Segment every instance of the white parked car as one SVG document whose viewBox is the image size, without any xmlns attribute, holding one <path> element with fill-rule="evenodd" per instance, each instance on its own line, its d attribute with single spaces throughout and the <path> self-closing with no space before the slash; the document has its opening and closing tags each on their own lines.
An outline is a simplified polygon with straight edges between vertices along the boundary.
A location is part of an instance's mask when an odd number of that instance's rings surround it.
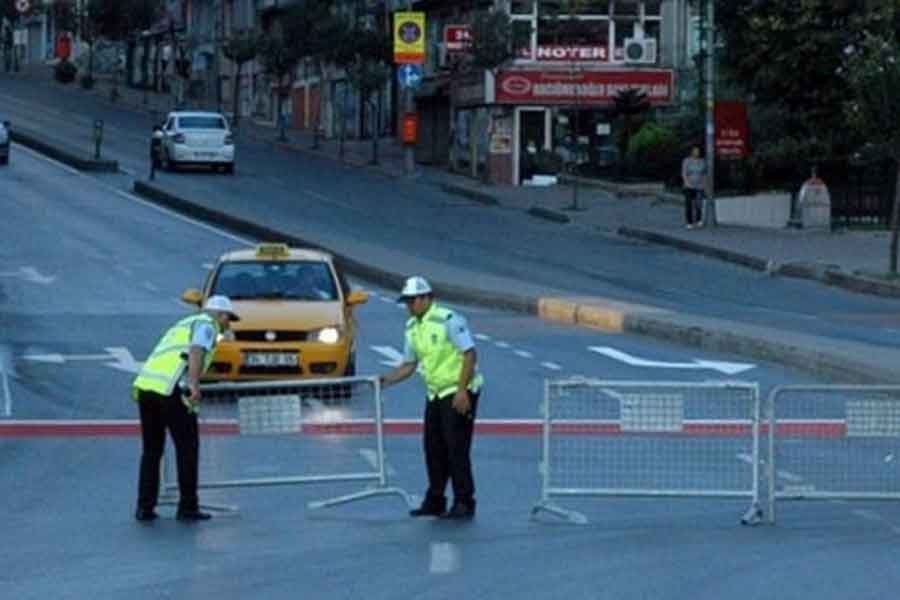
<svg viewBox="0 0 900 600">
<path fill-rule="evenodd" d="M 208 165 L 215 169 L 220 167 L 230 174 L 234 174 L 235 154 L 233 136 L 227 120 L 220 112 L 178 111 L 170 113 L 162 127 L 163 136 L 158 165 L 164 169 L 174 169 L 181 165 L 190 164 L 201 164 Z"/>
<path fill-rule="evenodd" d="M 9 121 L 2 121 L 0 124 L 0 165 L 8 164 L 9 160 L 10 147 L 11 143 L 10 134 L 10 126 Z"/>
</svg>

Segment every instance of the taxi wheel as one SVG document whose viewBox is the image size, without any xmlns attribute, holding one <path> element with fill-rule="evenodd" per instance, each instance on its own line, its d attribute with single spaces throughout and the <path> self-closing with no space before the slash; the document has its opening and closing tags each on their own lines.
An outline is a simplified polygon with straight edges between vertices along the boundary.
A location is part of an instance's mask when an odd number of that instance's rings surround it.
<svg viewBox="0 0 900 600">
<path fill-rule="evenodd" d="M 235 171 L 235 166 L 234 162 L 230 162 L 232 163 L 227 163 L 225 166 L 225 173 L 229 175 L 234 175 Z"/>
</svg>

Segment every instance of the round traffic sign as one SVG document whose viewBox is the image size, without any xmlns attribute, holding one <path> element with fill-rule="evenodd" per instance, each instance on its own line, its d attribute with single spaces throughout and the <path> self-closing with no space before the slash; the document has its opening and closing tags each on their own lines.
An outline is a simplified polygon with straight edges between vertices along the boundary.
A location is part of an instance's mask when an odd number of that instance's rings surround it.
<svg viewBox="0 0 900 600">
<path fill-rule="evenodd" d="M 20 13 L 25 13 L 29 11 L 31 7 L 30 0 L 16 0 L 15 6 L 17 11 Z"/>
</svg>

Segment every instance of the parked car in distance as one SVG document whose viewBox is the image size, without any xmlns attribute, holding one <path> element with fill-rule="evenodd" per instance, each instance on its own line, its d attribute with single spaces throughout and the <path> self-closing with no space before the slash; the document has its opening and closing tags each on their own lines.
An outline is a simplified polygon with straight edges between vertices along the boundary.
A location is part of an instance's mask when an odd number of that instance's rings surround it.
<svg viewBox="0 0 900 600">
<path fill-rule="evenodd" d="M 221 113 L 197 111 L 177 111 L 169 113 L 162 127 L 163 134 L 159 167 L 168 170 L 173 170 L 182 165 L 197 164 L 223 169 L 226 173 L 233 174 L 235 167 L 235 150 L 233 136 L 226 118 Z"/>
<path fill-rule="evenodd" d="M 0 123 L 0 165 L 4 165 L 8 164 L 10 151 L 11 142 L 10 125 L 9 121 L 5 120 Z"/>
</svg>

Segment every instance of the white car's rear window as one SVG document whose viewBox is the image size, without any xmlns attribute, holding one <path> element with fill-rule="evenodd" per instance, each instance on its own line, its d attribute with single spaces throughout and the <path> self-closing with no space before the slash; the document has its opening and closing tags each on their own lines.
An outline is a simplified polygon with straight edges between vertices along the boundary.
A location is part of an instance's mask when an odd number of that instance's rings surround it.
<svg viewBox="0 0 900 600">
<path fill-rule="evenodd" d="M 193 116 L 187 117 L 179 117 L 178 122 L 178 126 L 182 129 L 226 129 L 225 121 L 221 117 Z"/>
</svg>

